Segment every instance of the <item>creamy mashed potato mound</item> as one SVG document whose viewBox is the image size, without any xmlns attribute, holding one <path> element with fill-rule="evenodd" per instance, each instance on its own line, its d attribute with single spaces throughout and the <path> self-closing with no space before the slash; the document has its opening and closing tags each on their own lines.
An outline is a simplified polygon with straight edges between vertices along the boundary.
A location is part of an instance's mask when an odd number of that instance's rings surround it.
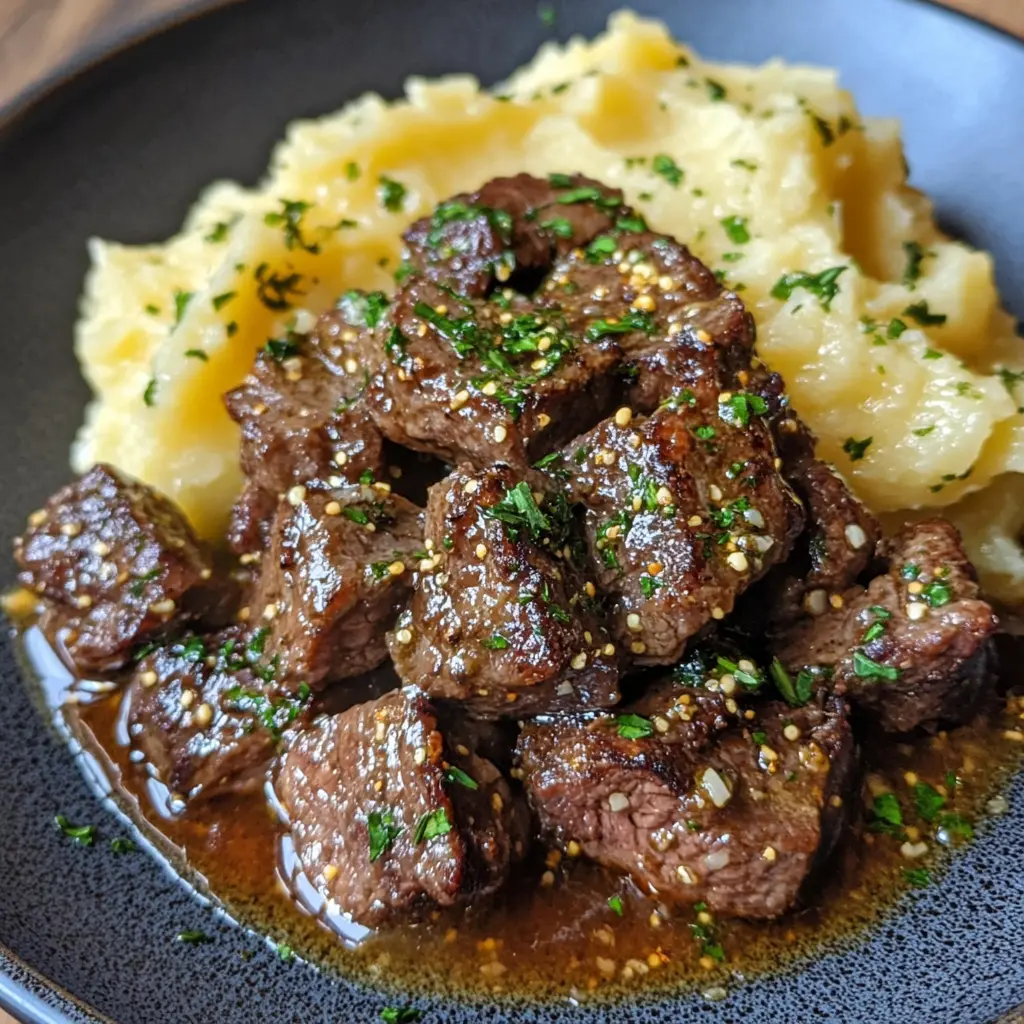
<svg viewBox="0 0 1024 1024">
<path fill-rule="evenodd" d="M 759 356 L 784 376 L 794 406 L 818 435 L 820 456 L 834 463 L 861 497 L 890 522 L 939 509 L 959 525 L 988 590 L 1005 601 L 1024 601 L 1024 556 L 1017 538 L 1024 519 L 1024 379 L 1014 395 L 1024 354 L 1011 317 L 1000 308 L 989 255 L 947 238 L 937 229 L 928 200 L 909 186 L 897 122 L 862 117 L 833 71 L 772 61 L 760 67 L 708 63 L 673 40 L 661 24 L 620 12 L 598 40 L 545 46 L 530 65 L 490 92 L 467 76 L 408 81 L 405 98 L 391 104 L 372 94 L 323 119 L 292 124 L 258 190 L 218 182 L 203 194 L 180 234 L 163 245 L 130 247 L 95 239 L 75 345 L 94 397 L 72 455 L 76 470 L 106 460 L 169 493 L 208 537 L 221 531 L 240 485 L 237 429 L 225 413 L 220 395 L 243 379 L 258 348 L 290 328 L 303 330 L 347 288 L 391 289 L 404 227 L 453 193 L 475 189 L 496 175 L 577 171 L 621 189 L 655 229 L 677 236 L 739 293 L 757 320 Z"/>
</svg>

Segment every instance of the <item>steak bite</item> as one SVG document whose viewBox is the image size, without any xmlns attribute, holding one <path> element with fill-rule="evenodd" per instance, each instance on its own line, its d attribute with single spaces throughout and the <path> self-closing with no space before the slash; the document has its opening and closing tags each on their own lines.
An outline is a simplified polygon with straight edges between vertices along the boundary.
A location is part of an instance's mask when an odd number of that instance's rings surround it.
<svg viewBox="0 0 1024 1024">
<path fill-rule="evenodd" d="M 842 700 L 831 696 L 824 704 L 795 708 L 774 701 L 742 713 L 728 696 L 675 685 L 663 685 L 626 715 L 565 716 L 528 724 L 519 738 L 517 769 L 544 832 L 563 850 L 574 844 L 598 863 L 629 874 L 640 888 L 663 901 L 686 904 L 702 902 L 714 913 L 753 918 L 774 918 L 795 905 L 808 878 L 829 856 L 846 822 L 856 771 L 856 749 Z"/>
<path fill-rule="evenodd" d="M 566 448 L 561 456 L 543 460 L 545 469 L 563 478 L 570 498 L 585 507 L 584 529 L 598 589 L 610 599 L 610 630 L 623 651 L 640 664 L 669 664 L 679 659 L 688 640 L 713 620 L 721 620 L 732 611 L 736 598 L 772 566 L 785 560 L 803 523 L 799 504 L 778 471 L 770 432 L 756 416 L 727 419 L 716 394 L 703 404 L 687 390 L 648 417 L 635 417 L 627 407 Z"/>
<path fill-rule="evenodd" d="M 627 358 L 620 373 L 628 383 L 627 403 L 638 412 L 650 412 L 673 393 L 687 388 L 703 400 L 706 392 L 743 391 L 755 377 L 750 373 L 755 323 L 736 294 L 723 289 L 710 270 L 675 239 L 649 231 L 640 215 L 631 212 L 606 233 L 594 239 L 586 249 L 574 248 L 556 263 L 543 289 L 544 303 L 560 310 L 570 329 L 592 340 L 615 338 Z"/>
<path fill-rule="evenodd" d="M 275 687 L 271 667 L 264 656 L 265 628 L 249 636 L 238 627 L 207 637 L 191 636 L 154 650 L 137 665 L 126 695 L 128 734 L 133 748 L 143 753 L 151 772 L 168 787 L 173 800 L 194 802 L 227 794 L 257 791 L 263 784 L 269 762 L 278 749 L 283 732 L 307 714 L 308 688 L 291 698 Z"/>
<path fill-rule="evenodd" d="M 388 317 L 376 330 L 380 372 L 370 379 L 369 396 L 370 410 L 382 432 L 391 440 L 449 461 L 468 460 L 480 469 L 502 461 L 524 473 L 532 461 L 597 420 L 611 405 L 615 382 L 610 372 L 621 360 L 621 352 L 613 340 L 587 341 L 567 331 L 559 311 L 543 309 L 509 290 L 490 300 L 464 298 L 429 280 L 414 276 L 399 290 Z"/>
<path fill-rule="evenodd" d="M 296 852 L 309 881 L 361 925 L 380 926 L 394 918 L 482 898 L 496 891 L 507 879 L 511 865 L 523 855 L 527 834 L 525 808 L 493 764 L 459 740 L 451 741 L 433 706 L 420 691 L 410 686 L 322 721 L 296 739 L 282 759 L 276 790 L 287 811 Z"/>
<path fill-rule="evenodd" d="M 877 519 L 852 493 L 839 473 L 831 466 L 814 457 L 814 436 L 789 407 L 782 393 L 781 379 L 775 374 L 760 380 L 757 389 L 769 407 L 768 419 L 783 462 L 782 472 L 804 504 L 807 522 L 803 537 L 798 541 L 779 587 L 780 594 L 770 615 L 774 623 L 788 623 L 805 611 L 820 614 L 828 608 L 830 598 L 856 583 L 872 565 L 882 533 Z"/>
<path fill-rule="evenodd" d="M 213 563 L 181 512 L 168 499 L 106 465 L 99 464 L 52 496 L 43 508 L 31 516 L 25 533 L 14 541 L 14 556 L 20 568 L 19 583 L 51 602 L 47 617 L 49 625 L 62 631 L 63 643 L 76 664 L 85 671 L 114 669 L 126 661 L 133 646 L 166 632 L 174 624 L 200 616 L 213 602 Z"/>
<path fill-rule="evenodd" d="M 396 669 L 405 682 L 419 686 L 432 697 L 459 700 L 470 714 L 480 717 L 523 716 L 554 710 L 609 706 L 619 700 L 616 653 L 597 615 L 594 585 L 585 579 L 575 560 L 571 513 L 563 497 L 537 495 L 507 467 L 500 465 L 479 473 L 463 465 L 431 490 L 427 510 L 426 543 L 429 549 L 413 599 L 387 640 Z"/>
<path fill-rule="evenodd" d="M 279 499 L 294 485 L 325 487 L 358 480 L 362 473 L 380 474 L 383 465 L 381 436 L 367 414 L 362 398 L 368 376 L 357 341 L 360 332 L 366 333 L 369 320 L 375 324 L 387 302 L 381 293 L 364 294 L 351 292 L 342 297 L 338 308 L 323 315 L 311 336 L 291 334 L 285 340 L 273 340 L 258 352 L 254 367 L 243 383 L 224 397 L 228 412 L 241 428 L 240 462 L 247 483 L 233 513 L 229 539 L 236 552 L 245 553 L 266 549 L 266 529 Z M 351 322 L 363 320 L 358 328 Z"/>
<path fill-rule="evenodd" d="M 841 605 L 822 614 L 805 616 L 777 636 L 774 647 L 781 664 L 793 674 L 803 669 L 831 673 L 834 688 L 858 708 L 874 715 L 885 729 L 896 732 L 962 721 L 976 709 L 978 699 L 991 681 L 994 669 L 993 635 L 998 622 L 990 606 L 980 598 L 975 572 L 967 559 L 955 527 L 943 519 L 931 519 L 909 526 L 879 549 L 890 565 L 887 572 L 874 578 L 867 587 L 852 587 L 841 596 Z"/>
<path fill-rule="evenodd" d="M 262 571 L 250 611 L 253 621 L 261 619 L 271 626 L 266 650 L 278 663 L 280 676 L 292 690 L 303 683 L 319 690 L 330 682 L 368 672 L 387 657 L 385 634 L 409 593 L 423 535 L 422 511 L 390 490 L 389 484 L 377 482 L 322 492 L 307 492 L 300 486 L 281 502 L 271 527 L 271 545 L 262 562 Z"/>
<path fill-rule="evenodd" d="M 550 268 L 554 258 L 612 228 L 617 217 L 631 213 L 624 205 L 622 192 L 580 175 L 551 174 L 546 180 L 522 173 L 513 177 L 492 179 L 475 193 L 457 195 L 439 204 L 432 215 L 415 222 L 406 233 L 406 266 L 463 295 L 480 298 L 488 294 L 497 281 L 524 291 L 532 291 L 540 276 Z"/>
</svg>

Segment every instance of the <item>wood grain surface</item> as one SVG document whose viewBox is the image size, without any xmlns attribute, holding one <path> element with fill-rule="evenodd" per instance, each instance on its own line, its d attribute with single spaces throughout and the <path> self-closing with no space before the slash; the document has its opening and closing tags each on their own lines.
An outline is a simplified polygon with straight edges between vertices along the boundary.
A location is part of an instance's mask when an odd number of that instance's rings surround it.
<svg viewBox="0 0 1024 1024">
<path fill-rule="evenodd" d="M 102 48 L 139 25 L 150 24 L 177 11 L 195 7 L 198 0 L 0 0 L 0 106 L 66 62 Z M 949 6 L 965 11 L 1024 37 L 1024 0 L 942 0 Z"/>
<path fill-rule="evenodd" d="M 196 6 L 196 0 L 0 0 L 0 107 L 67 63 L 103 49 L 134 29 Z M 1024 38 L 1024 0 L 945 0 L 947 5 L 986 20 Z M 0 1024 L 15 1024 L 13 1019 L 0 1010 Z"/>
</svg>

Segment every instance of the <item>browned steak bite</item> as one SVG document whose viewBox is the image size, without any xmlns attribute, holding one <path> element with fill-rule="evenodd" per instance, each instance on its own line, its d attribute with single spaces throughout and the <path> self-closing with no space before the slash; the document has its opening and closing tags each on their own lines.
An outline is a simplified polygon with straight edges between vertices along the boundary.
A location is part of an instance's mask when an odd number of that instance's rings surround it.
<svg viewBox="0 0 1024 1024">
<path fill-rule="evenodd" d="M 297 855 L 310 882 L 356 921 L 369 926 L 384 925 L 394 918 L 478 899 L 496 891 L 507 879 L 511 864 L 522 856 L 528 828 L 523 805 L 493 764 L 459 741 L 452 742 L 428 699 L 411 686 L 322 721 L 313 729 L 303 733 L 283 756 L 276 789 L 287 811 Z"/>
<path fill-rule="evenodd" d="M 737 295 L 722 288 L 710 270 L 675 239 L 648 231 L 640 215 L 631 212 L 617 220 L 615 229 L 594 239 L 585 249 L 576 248 L 556 263 L 542 291 L 544 304 L 560 309 L 571 329 L 591 341 L 616 339 L 627 359 L 620 372 L 628 385 L 628 403 L 635 411 L 650 412 L 672 394 L 687 388 L 702 402 L 726 390 L 742 394 L 754 378 L 750 372 L 755 324 Z M 739 399 L 760 409 L 757 400 Z"/>
<path fill-rule="evenodd" d="M 539 455 L 561 443 L 599 418 L 611 404 L 614 382 L 610 372 L 622 358 L 615 341 L 588 342 L 568 332 L 558 311 L 535 308 L 534 304 L 512 292 L 491 300 L 465 299 L 427 279 L 414 276 L 397 294 L 389 318 L 377 329 L 381 372 L 371 379 L 369 398 L 371 411 L 380 429 L 393 441 L 453 462 L 466 459 L 481 468 L 500 460 L 522 471 Z"/>
<path fill-rule="evenodd" d="M 776 639 L 776 654 L 792 675 L 805 668 L 832 672 L 833 686 L 859 708 L 872 713 L 887 730 L 901 732 L 917 727 L 962 721 L 976 709 L 976 701 L 991 681 L 994 665 L 992 638 L 998 623 L 990 606 L 980 598 L 975 573 L 964 552 L 956 529 L 945 520 L 932 519 L 910 526 L 879 548 L 889 562 L 889 571 L 873 579 L 867 587 L 853 587 L 841 595 L 841 607 L 803 617 Z"/>
<path fill-rule="evenodd" d="M 266 650 L 277 661 L 279 676 L 292 689 L 304 683 L 318 690 L 332 681 L 355 676 L 372 669 L 387 657 L 385 634 L 409 593 L 423 538 L 422 510 L 390 491 L 389 484 L 377 482 L 322 492 L 307 492 L 301 487 L 280 504 L 271 528 L 271 547 L 263 558 L 259 583 L 250 609 L 251 620 L 271 627 Z"/>
<path fill-rule="evenodd" d="M 464 465 L 430 490 L 426 535 L 429 548 L 412 602 L 387 639 L 396 669 L 405 682 L 417 685 L 433 697 L 455 699 L 477 717 L 524 716 L 551 710 L 609 706 L 618 700 L 616 653 L 595 611 L 594 589 L 574 563 L 571 511 L 560 494 L 545 498 L 503 465 L 478 474 Z"/>
<path fill-rule="evenodd" d="M 837 470 L 814 457 L 814 437 L 781 397 L 781 382 L 776 374 L 759 381 L 759 390 L 771 409 L 768 416 L 783 464 L 782 472 L 804 504 L 807 522 L 804 534 L 794 547 L 794 554 L 775 588 L 770 618 L 774 624 L 784 624 L 806 612 L 822 613 L 827 609 L 832 598 L 857 582 L 871 566 L 882 534 L 880 525 L 873 515 L 852 493 Z"/>
<path fill-rule="evenodd" d="M 494 178 L 475 193 L 457 195 L 438 205 L 433 215 L 415 222 L 405 234 L 407 267 L 470 297 L 484 297 L 498 281 L 525 291 L 531 291 L 540 276 L 550 268 L 553 259 L 613 228 L 617 218 L 630 213 L 620 192 L 580 175 L 552 174 L 546 181 L 524 173 L 508 178 Z"/>
<path fill-rule="evenodd" d="M 358 339 L 378 320 L 388 302 L 381 293 L 349 293 L 340 300 L 338 308 L 323 315 L 311 336 L 291 334 L 285 339 L 271 341 L 258 354 L 252 371 L 240 386 L 224 396 L 228 412 L 241 428 L 240 461 L 247 483 L 234 512 L 228 539 L 239 554 L 266 549 L 266 529 L 279 499 L 294 485 L 327 487 L 330 482 L 355 482 L 363 472 L 379 475 L 383 465 L 380 433 L 369 418 L 362 398 L 368 376 Z"/>
<path fill-rule="evenodd" d="M 629 873 L 641 888 L 662 900 L 681 903 L 705 902 L 712 912 L 754 918 L 772 918 L 792 907 L 811 872 L 830 855 L 845 822 L 855 778 L 856 751 L 842 701 L 831 696 L 824 704 L 793 708 L 781 703 L 760 703 L 751 719 L 724 695 L 680 686 L 663 686 L 626 714 L 555 718 L 526 725 L 518 745 L 519 771 L 543 831 L 564 849 L 575 842 L 585 855 L 610 868 Z"/>
<path fill-rule="evenodd" d="M 704 405 L 688 390 L 648 417 L 634 417 L 628 407 L 564 449 L 560 456 L 541 460 L 545 469 L 565 480 L 570 498 L 585 506 L 585 532 L 599 591 L 611 598 L 611 630 L 622 651 L 640 664 L 669 664 L 679 659 L 688 639 L 713 620 L 721 620 L 732 611 L 736 597 L 774 565 L 785 560 L 802 525 L 801 508 L 776 468 L 774 448 L 767 428 L 753 414 L 727 418 L 716 394 Z"/>
<path fill-rule="evenodd" d="M 301 716 L 305 717 L 309 688 L 294 697 L 282 694 L 275 686 L 264 652 L 265 630 L 249 635 L 236 628 L 210 636 L 191 636 L 156 649 L 138 664 L 126 695 L 128 732 L 133 748 L 143 753 L 151 771 L 167 786 L 173 799 L 191 801 L 259 789 L 283 733 Z"/>
<path fill-rule="evenodd" d="M 82 670 L 108 670 L 124 664 L 133 646 L 166 631 L 171 624 L 200 615 L 213 600 L 212 562 L 182 514 L 165 496 L 101 463 L 59 491 L 30 518 L 26 532 L 14 542 L 14 555 L 21 569 L 18 582 L 51 602 L 50 626 L 63 629 L 62 638 L 69 653 Z"/>
</svg>

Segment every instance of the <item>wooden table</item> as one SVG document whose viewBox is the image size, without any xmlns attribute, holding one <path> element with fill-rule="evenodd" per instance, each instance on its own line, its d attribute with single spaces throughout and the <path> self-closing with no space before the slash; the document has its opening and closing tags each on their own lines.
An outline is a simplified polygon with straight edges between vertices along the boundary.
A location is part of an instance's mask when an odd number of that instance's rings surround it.
<svg viewBox="0 0 1024 1024">
<path fill-rule="evenodd" d="M 196 0 L 0 0 L 0 105 L 81 51 L 99 46 L 138 25 L 193 5 Z M 1024 0 L 943 0 L 947 5 L 972 14 L 1024 37 Z M 0 1010 L 0 1024 L 16 1024 L 11 1018 Z"/>
<path fill-rule="evenodd" d="M 121 35 L 132 27 L 195 5 L 196 0 L 0 0 L 0 104 L 83 50 L 91 49 Z M 946 4 L 982 18 L 1024 37 L 1024 0 L 943 0 Z"/>
</svg>

